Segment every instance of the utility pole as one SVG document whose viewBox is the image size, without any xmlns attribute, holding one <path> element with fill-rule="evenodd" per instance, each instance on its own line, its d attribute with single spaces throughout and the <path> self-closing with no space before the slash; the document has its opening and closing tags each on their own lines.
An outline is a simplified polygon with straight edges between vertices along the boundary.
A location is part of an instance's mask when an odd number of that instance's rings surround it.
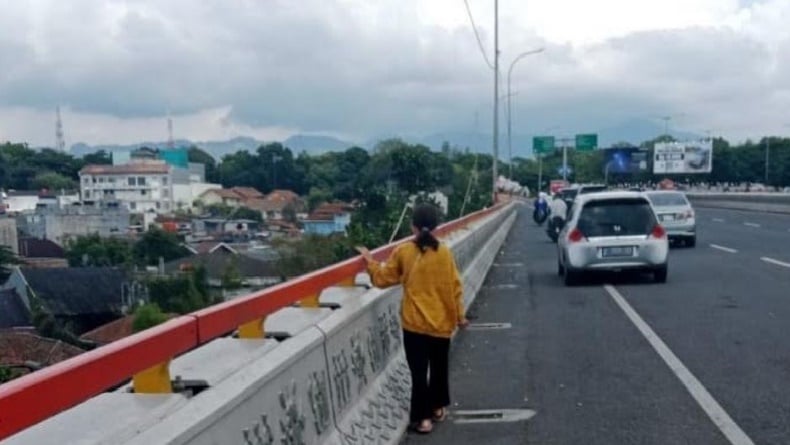
<svg viewBox="0 0 790 445">
<path fill-rule="evenodd" d="M 499 101 L 499 46 L 498 23 L 498 0 L 494 0 L 494 6 L 495 12 L 494 14 L 495 24 L 494 28 L 495 32 L 494 40 L 495 44 L 494 65 L 494 96 L 493 139 L 493 166 L 492 171 L 493 175 L 492 182 L 492 193 L 493 203 L 496 203 L 498 170 L 498 138 L 499 128 L 498 123 Z"/>
<path fill-rule="evenodd" d="M 770 151 L 770 137 L 766 137 L 765 156 L 765 169 L 764 176 L 765 174 L 764 184 L 767 189 L 769 182 L 769 173 Z"/>
<path fill-rule="evenodd" d="M 574 140 L 573 138 L 561 138 L 557 140 L 562 144 L 563 156 L 563 180 L 567 182 L 567 155 L 568 143 Z"/>
</svg>

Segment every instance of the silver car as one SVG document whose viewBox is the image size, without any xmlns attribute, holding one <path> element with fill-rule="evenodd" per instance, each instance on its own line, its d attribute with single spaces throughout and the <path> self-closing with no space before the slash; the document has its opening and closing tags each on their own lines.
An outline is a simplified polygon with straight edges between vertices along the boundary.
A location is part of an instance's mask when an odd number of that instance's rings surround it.
<svg viewBox="0 0 790 445">
<path fill-rule="evenodd" d="M 623 192 L 596 193 L 578 196 L 569 212 L 569 217 L 559 236 L 558 243 L 558 273 L 563 276 L 566 285 L 575 285 L 584 272 L 598 271 L 644 270 L 652 272 L 656 282 L 665 282 L 667 278 L 669 245 L 666 231 L 658 221 L 653 207 L 645 194 L 638 192 Z"/>
<path fill-rule="evenodd" d="M 686 245 L 692 247 L 696 245 L 696 223 L 694 210 L 684 193 L 675 191 L 651 191 L 646 194 L 656 212 L 659 221 L 667 232 L 670 240 L 676 240 L 681 241 Z"/>
</svg>

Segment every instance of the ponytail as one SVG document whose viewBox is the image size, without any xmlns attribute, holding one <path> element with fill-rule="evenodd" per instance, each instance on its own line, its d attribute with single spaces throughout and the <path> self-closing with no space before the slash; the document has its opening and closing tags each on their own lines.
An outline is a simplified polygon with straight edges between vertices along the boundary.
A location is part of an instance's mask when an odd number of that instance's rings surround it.
<svg viewBox="0 0 790 445">
<path fill-rule="evenodd" d="M 428 227 L 422 227 L 416 237 L 415 242 L 420 250 L 424 252 L 429 248 L 437 250 L 439 246 L 439 242 L 434 236 L 431 231 Z"/>
<path fill-rule="evenodd" d="M 415 206 L 412 217 L 412 226 L 417 230 L 414 242 L 417 245 L 421 252 L 425 252 L 429 248 L 437 250 L 439 246 L 439 240 L 431 233 L 438 225 L 438 221 L 439 217 L 438 210 L 435 206 L 425 203 Z"/>
</svg>

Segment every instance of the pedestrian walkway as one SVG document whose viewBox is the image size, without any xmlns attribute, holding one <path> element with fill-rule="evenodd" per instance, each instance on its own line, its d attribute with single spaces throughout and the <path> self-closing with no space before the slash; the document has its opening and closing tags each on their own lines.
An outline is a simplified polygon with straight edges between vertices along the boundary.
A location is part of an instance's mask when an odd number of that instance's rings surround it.
<svg viewBox="0 0 790 445">
<path fill-rule="evenodd" d="M 531 223 L 528 209 L 521 207 L 518 218 L 468 314 L 472 327 L 459 333 L 453 344 L 450 363 L 450 380 L 452 400 L 451 415 L 445 422 L 436 425 L 432 434 L 424 436 L 411 433 L 403 440 L 402 444 L 525 444 L 528 421 L 497 422 L 499 414 L 529 416 L 530 402 L 527 397 L 525 323 L 528 305 L 524 297 L 531 282 L 525 260 L 527 251 L 526 225 Z"/>
</svg>

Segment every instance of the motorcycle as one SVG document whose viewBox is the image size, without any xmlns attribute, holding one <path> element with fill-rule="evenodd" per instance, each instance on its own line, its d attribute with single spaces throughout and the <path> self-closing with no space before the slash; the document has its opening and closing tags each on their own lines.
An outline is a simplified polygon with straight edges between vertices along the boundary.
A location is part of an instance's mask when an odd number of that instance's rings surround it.
<svg viewBox="0 0 790 445">
<path fill-rule="evenodd" d="M 540 226 L 545 222 L 548 217 L 549 212 L 546 210 L 539 207 L 536 207 L 533 212 L 533 219 L 535 223 L 539 226 Z"/>
<path fill-rule="evenodd" d="M 546 230 L 547 235 L 551 241 L 555 243 L 558 241 L 559 235 L 564 225 L 564 221 L 562 217 L 556 216 L 550 219 L 547 225 Z"/>
</svg>

